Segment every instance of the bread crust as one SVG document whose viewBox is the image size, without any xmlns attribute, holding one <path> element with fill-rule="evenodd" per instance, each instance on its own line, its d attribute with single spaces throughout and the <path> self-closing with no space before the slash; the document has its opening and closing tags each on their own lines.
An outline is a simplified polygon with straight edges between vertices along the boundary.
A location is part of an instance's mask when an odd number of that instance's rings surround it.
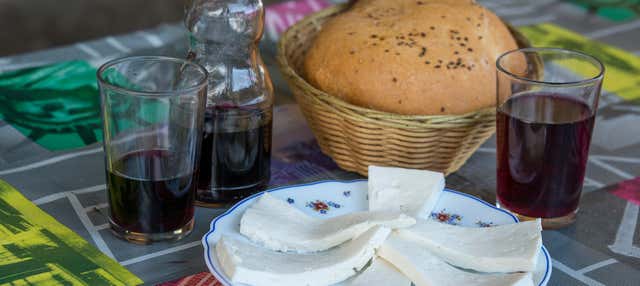
<svg viewBox="0 0 640 286">
<path fill-rule="evenodd" d="M 496 91 L 496 77 L 495 60 L 502 53 L 517 48 L 517 44 L 508 29 L 497 16 L 485 8 L 467 0 L 359 0 L 348 10 L 325 23 L 307 54 L 304 63 L 304 75 L 312 85 L 332 95 L 337 96 L 353 104 L 377 110 L 406 115 L 462 114 L 495 105 Z"/>
</svg>

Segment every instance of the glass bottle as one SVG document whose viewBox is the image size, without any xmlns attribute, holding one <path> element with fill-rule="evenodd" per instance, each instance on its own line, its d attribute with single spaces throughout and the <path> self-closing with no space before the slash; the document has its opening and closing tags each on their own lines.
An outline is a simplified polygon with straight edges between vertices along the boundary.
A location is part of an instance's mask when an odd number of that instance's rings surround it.
<svg viewBox="0 0 640 286">
<path fill-rule="evenodd" d="M 222 206 L 230 204 L 250 195 L 264 190 L 269 183 L 270 173 L 272 114 L 274 98 L 271 79 L 258 51 L 258 44 L 263 32 L 264 10 L 261 0 L 193 0 L 187 5 L 185 23 L 189 32 L 189 58 L 204 66 L 209 71 L 209 86 L 205 116 L 205 127 L 202 143 L 198 188 L 196 200 L 199 205 L 210 206 Z"/>
</svg>

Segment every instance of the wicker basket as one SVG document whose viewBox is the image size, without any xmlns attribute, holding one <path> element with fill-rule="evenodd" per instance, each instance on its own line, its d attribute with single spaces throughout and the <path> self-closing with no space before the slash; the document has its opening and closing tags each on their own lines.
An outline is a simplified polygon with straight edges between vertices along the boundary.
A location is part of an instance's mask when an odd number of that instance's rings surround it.
<svg viewBox="0 0 640 286">
<path fill-rule="evenodd" d="M 349 6 L 345 4 L 334 6 L 306 17 L 288 30 L 280 39 L 278 58 L 280 68 L 291 89 L 323 152 L 331 157 L 342 168 L 349 171 L 354 171 L 366 176 L 369 165 L 392 166 L 439 171 L 448 174 L 457 171 L 479 146 L 491 136 L 495 130 L 495 108 L 493 107 L 462 115 L 408 116 L 373 110 L 353 105 L 313 87 L 301 77 L 304 57 L 316 34 L 321 28 L 323 23 Z M 528 40 L 512 28 L 511 30 L 520 46 L 529 46 Z"/>
</svg>

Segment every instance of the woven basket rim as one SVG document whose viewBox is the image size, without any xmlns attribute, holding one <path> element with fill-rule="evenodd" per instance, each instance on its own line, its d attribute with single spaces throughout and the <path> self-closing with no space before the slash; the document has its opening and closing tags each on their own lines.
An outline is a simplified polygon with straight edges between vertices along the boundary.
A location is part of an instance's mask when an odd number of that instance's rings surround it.
<svg viewBox="0 0 640 286">
<path fill-rule="evenodd" d="M 284 75 L 292 78 L 315 95 L 321 100 L 330 102 L 335 105 L 349 109 L 366 115 L 372 120 L 380 119 L 403 120 L 429 121 L 433 122 L 446 121 L 470 117 L 477 117 L 486 114 L 494 114 L 496 107 L 492 106 L 461 114 L 429 115 L 407 115 L 394 113 L 372 109 L 352 104 L 315 87 L 311 84 L 299 74 L 295 70 L 290 64 L 286 56 L 286 48 L 287 40 L 295 34 L 297 28 L 308 24 L 317 18 L 322 17 L 340 12 L 349 7 L 348 3 L 334 5 L 317 12 L 308 15 L 298 22 L 287 29 L 281 36 L 278 43 L 278 49 L 277 60 Z"/>
</svg>

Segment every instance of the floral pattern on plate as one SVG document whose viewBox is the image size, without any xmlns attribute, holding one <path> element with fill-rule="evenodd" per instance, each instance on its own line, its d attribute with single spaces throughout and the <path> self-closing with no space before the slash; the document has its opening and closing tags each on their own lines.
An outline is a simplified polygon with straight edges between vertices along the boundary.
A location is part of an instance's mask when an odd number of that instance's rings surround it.
<svg viewBox="0 0 640 286">
<path fill-rule="evenodd" d="M 494 223 L 489 221 L 490 222 L 478 221 L 475 224 L 479 227 L 490 227 L 494 226 Z"/>
<path fill-rule="evenodd" d="M 306 207 L 310 208 L 313 210 L 322 214 L 327 214 L 327 212 L 333 208 L 337 209 L 341 208 L 341 204 L 331 201 L 316 200 L 314 201 L 307 202 Z"/>
<path fill-rule="evenodd" d="M 435 212 L 431 213 L 431 218 L 432 218 L 438 221 L 452 225 L 458 225 L 462 220 L 462 216 L 458 214 L 454 213 L 447 212 L 446 209 L 443 209 L 439 212 Z"/>
</svg>

